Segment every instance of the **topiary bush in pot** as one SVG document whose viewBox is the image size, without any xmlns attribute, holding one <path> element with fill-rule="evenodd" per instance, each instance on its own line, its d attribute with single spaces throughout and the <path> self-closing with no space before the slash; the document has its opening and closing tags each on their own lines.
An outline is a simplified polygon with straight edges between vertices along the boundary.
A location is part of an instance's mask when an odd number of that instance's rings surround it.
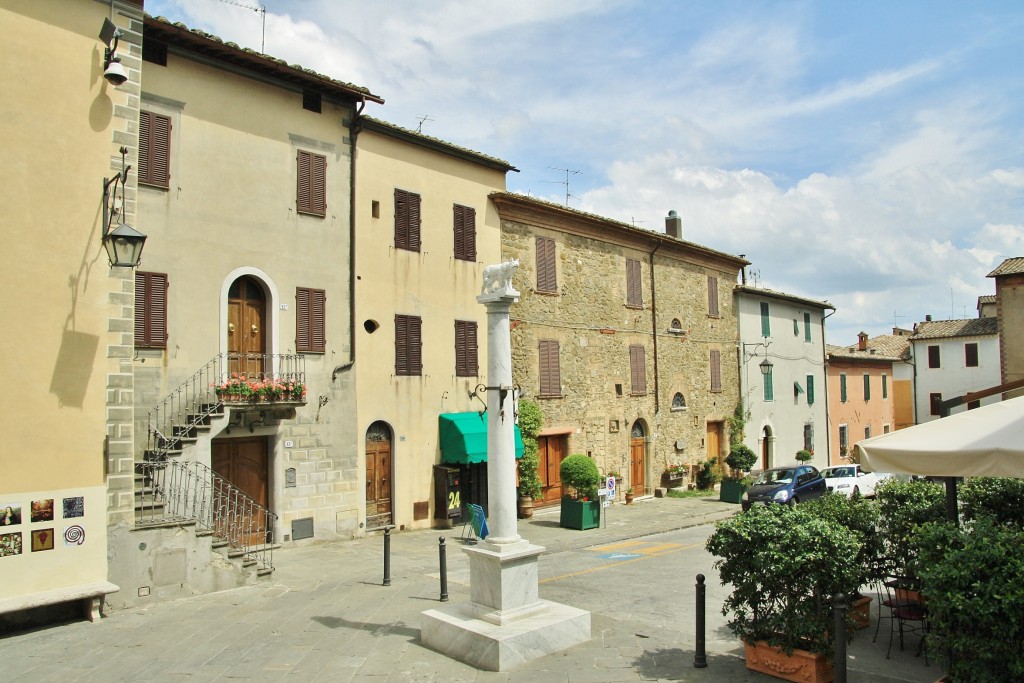
<svg viewBox="0 0 1024 683">
<path fill-rule="evenodd" d="M 731 450 L 725 461 L 730 469 L 730 474 L 722 480 L 720 491 L 720 500 L 725 502 L 740 503 L 744 492 L 749 486 L 744 479 L 744 473 L 749 471 L 757 461 L 757 454 L 744 444 L 738 443 L 733 445 Z"/>
<path fill-rule="evenodd" d="M 747 513 L 719 522 L 706 544 L 706 549 L 717 558 L 715 565 L 722 583 L 732 587 L 721 612 L 729 618 L 728 627 L 749 646 L 762 641 L 789 654 L 798 649 L 823 655 L 830 659 L 834 654 L 832 596 L 837 593 L 852 594 L 858 590 L 864 573 L 849 559 L 858 555 L 862 546 L 855 532 L 825 517 L 806 511 L 804 506 L 769 505 L 752 507 Z"/>
<path fill-rule="evenodd" d="M 582 454 L 573 454 L 563 459 L 560 468 L 562 484 L 569 489 L 569 495 L 562 496 L 560 525 L 567 528 L 584 529 L 594 528 L 599 525 L 600 511 L 600 502 L 597 496 L 597 488 L 600 481 L 600 474 L 593 460 Z"/>
</svg>

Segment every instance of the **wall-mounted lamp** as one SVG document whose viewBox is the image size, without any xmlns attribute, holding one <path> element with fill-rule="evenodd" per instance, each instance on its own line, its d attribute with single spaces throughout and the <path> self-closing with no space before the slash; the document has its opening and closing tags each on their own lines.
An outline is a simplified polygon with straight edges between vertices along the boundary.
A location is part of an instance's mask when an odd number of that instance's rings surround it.
<svg viewBox="0 0 1024 683">
<path fill-rule="evenodd" d="M 115 87 L 124 84 L 128 79 L 128 72 L 120 62 L 120 58 L 116 55 L 119 39 L 124 34 L 109 18 L 105 18 L 98 38 L 106 45 L 104 52 L 104 78 Z"/>
<path fill-rule="evenodd" d="M 744 364 L 749 359 L 757 357 L 757 351 L 758 347 L 763 347 L 765 351 L 765 359 L 758 365 L 762 375 L 767 376 L 772 373 L 773 365 L 768 358 L 768 349 L 771 343 L 766 336 L 763 342 L 753 343 L 742 343 L 743 357 Z M 752 352 L 747 352 L 747 347 L 754 347 Z"/>
<path fill-rule="evenodd" d="M 122 171 L 111 178 L 103 180 L 103 233 L 101 238 L 109 260 L 111 267 L 129 267 L 134 268 L 139 265 L 146 236 L 123 222 L 124 188 L 130 166 L 125 163 L 127 148 L 122 146 L 120 150 L 122 157 Z M 121 220 L 115 229 L 110 229 L 112 221 L 120 215 Z M 118 184 L 121 189 L 120 200 L 118 196 Z"/>
</svg>

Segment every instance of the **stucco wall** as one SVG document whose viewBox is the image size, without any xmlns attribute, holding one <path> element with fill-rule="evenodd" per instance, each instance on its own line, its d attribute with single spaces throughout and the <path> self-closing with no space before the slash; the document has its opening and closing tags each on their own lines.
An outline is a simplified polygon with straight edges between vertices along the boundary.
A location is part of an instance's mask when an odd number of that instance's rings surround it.
<svg viewBox="0 0 1024 683">
<path fill-rule="evenodd" d="M 942 339 L 924 339 L 912 341 L 911 348 L 916 364 L 915 404 L 918 424 L 939 418 L 931 414 L 930 393 L 940 393 L 945 400 L 998 385 L 1000 381 L 999 342 L 996 334 L 985 337 L 961 337 Z M 965 361 L 965 347 L 967 343 L 978 343 L 978 366 L 967 367 Z M 940 350 L 940 368 L 929 368 L 928 347 L 937 345 Z M 1001 400 L 1001 396 L 997 395 L 981 399 L 981 405 L 987 405 Z M 951 411 L 966 410 L 966 406 Z"/>
<path fill-rule="evenodd" d="M 865 437 L 865 428 L 870 428 L 870 436 L 876 436 L 895 429 L 895 412 L 892 361 L 862 361 L 855 359 L 831 358 L 828 365 L 829 403 L 829 437 L 831 441 L 831 464 L 843 463 L 853 451 L 853 446 Z M 839 429 L 842 424 L 848 427 L 848 449 L 844 454 L 840 447 Z M 841 378 L 845 373 L 847 380 L 847 401 L 842 401 Z M 864 380 L 865 373 L 870 377 L 870 398 L 865 399 Z M 883 397 L 882 375 L 887 377 L 887 396 Z"/>
<path fill-rule="evenodd" d="M 364 129 L 358 134 L 356 200 L 356 288 L 358 427 L 351 447 L 358 458 L 355 475 L 365 483 L 365 434 L 374 421 L 385 422 L 392 434 L 392 521 L 400 528 L 424 528 L 434 524 L 433 465 L 439 462 L 438 414 L 479 410 L 482 404 L 469 396 L 478 384 L 486 382 L 487 354 L 486 309 L 475 301 L 482 284 L 482 268 L 501 260 L 498 216 L 487 195 L 505 188 L 504 172 L 399 139 L 385 133 Z M 422 317 L 422 374 L 416 377 L 395 375 L 395 314 Z M 418 252 L 394 247 L 395 214 L 394 190 L 398 188 L 421 195 L 421 247 Z M 454 320 L 477 321 L 479 375 L 473 377 L 456 377 Z M 453 203 L 476 209 L 476 261 L 454 258 Z M 416 519 L 414 504 L 427 504 L 427 516 Z M 359 509 L 359 528 L 365 524 L 365 509 Z M 365 488 L 359 500 L 365 505 Z"/>
</svg>

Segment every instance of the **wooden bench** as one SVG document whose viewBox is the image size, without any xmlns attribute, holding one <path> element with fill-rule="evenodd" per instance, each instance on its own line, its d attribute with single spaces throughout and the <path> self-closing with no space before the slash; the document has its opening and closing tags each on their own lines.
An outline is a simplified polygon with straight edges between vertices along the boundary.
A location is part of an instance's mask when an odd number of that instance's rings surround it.
<svg viewBox="0 0 1024 683">
<path fill-rule="evenodd" d="M 99 581 L 90 583 L 72 586 L 5 598 L 0 598 L 0 614 L 3 614 L 74 601 L 81 601 L 85 617 L 91 621 L 98 621 L 101 617 L 101 606 L 102 600 L 105 595 L 119 591 L 119 587 L 107 581 Z"/>
</svg>

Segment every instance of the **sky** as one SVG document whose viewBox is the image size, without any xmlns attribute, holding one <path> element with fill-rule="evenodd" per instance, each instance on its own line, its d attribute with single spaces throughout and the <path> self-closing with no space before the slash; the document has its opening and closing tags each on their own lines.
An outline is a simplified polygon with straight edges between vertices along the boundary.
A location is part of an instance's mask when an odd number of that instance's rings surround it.
<svg viewBox="0 0 1024 683">
<path fill-rule="evenodd" d="M 368 104 L 364 113 L 505 160 L 520 170 L 507 175 L 507 189 L 562 204 L 570 207 L 661 232 L 670 209 L 683 217 L 683 239 L 749 259 L 748 283 L 830 303 L 837 309 L 826 322 L 827 342 L 848 346 L 861 330 L 873 337 L 926 319 L 976 318 L 978 296 L 995 294 L 994 280 L 985 276 L 1006 258 L 1024 256 L 1024 2 L 928 0 L 833 2 L 638 0 L 265 0 L 261 16 L 255 0 L 145 0 L 146 11 L 288 61 L 364 88 L 385 99 L 385 105 Z"/>
</svg>

